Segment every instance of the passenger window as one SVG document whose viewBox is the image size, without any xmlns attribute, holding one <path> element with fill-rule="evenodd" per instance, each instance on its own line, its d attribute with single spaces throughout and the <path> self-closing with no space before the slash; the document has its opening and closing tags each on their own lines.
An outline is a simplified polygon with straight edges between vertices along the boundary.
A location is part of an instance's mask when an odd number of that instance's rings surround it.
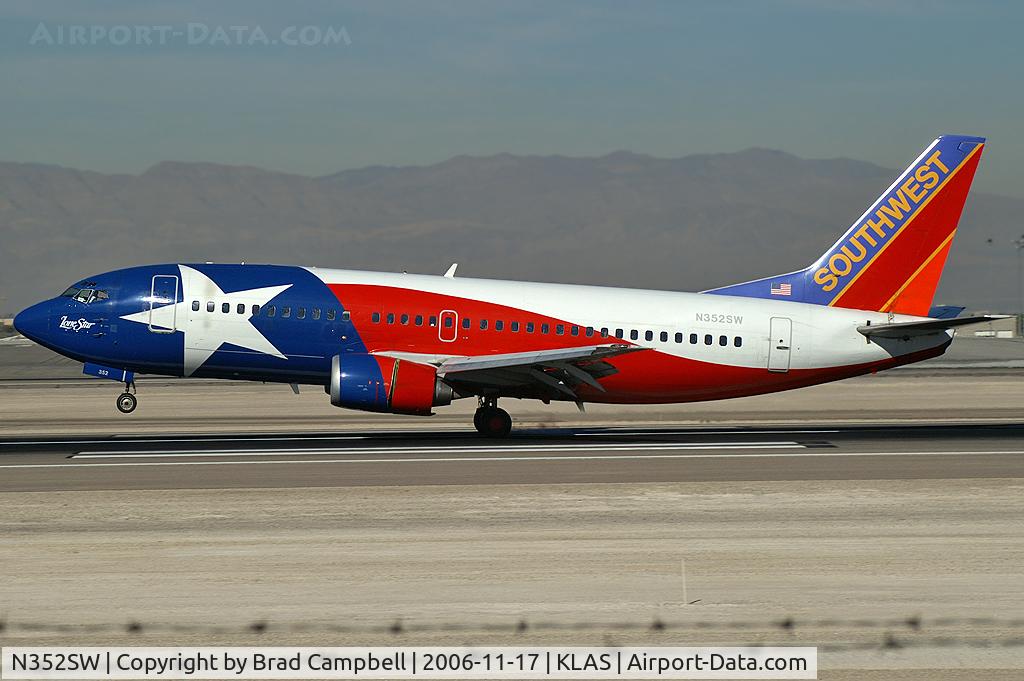
<svg viewBox="0 0 1024 681">
<path fill-rule="evenodd" d="M 563 324 L 557 324 L 555 328 L 556 330 L 556 334 L 559 335 L 564 335 L 565 328 Z"/>
<path fill-rule="evenodd" d="M 713 336 L 710 334 L 708 334 L 704 336 L 704 341 L 705 345 L 709 345 L 709 346 L 713 344 Z"/>
<path fill-rule="evenodd" d="M 501 320 L 496 320 L 494 326 L 495 331 L 502 331 L 504 328 L 504 322 Z"/>
<path fill-rule="evenodd" d="M 192 310 L 195 311 L 199 311 L 200 309 L 200 302 L 197 300 L 192 302 Z"/>
<path fill-rule="evenodd" d="M 408 314 L 402 314 L 400 318 L 400 323 L 403 325 L 408 325 L 409 323 L 410 318 Z"/>
<path fill-rule="evenodd" d="M 326 320 L 329 321 L 334 321 L 336 318 L 336 310 L 332 309 L 328 309 L 326 313 Z"/>
<path fill-rule="evenodd" d="M 415 318 L 415 325 L 418 326 L 422 326 L 424 321 L 424 319 L 422 315 L 417 315 Z"/>
<path fill-rule="evenodd" d="M 541 333 L 543 334 L 547 334 L 550 332 L 550 328 L 549 324 L 545 323 L 542 323 L 541 328 Z"/>
<path fill-rule="evenodd" d="M 252 311 L 252 316 L 257 316 L 259 313 L 261 308 L 259 304 L 254 304 L 251 309 Z"/>
<path fill-rule="evenodd" d="M 395 322 L 395 314 L 393 313 L 388 313 L 386 318 L 387 324 L 394 324 Z"/>
<path fill-rule="evenodd" d="M 267 314 L 266 316 L 271 318 L 276 316 L 276 306 L 271 305 L 273 306 L 268 306 L 266 309 Z"/>
<path fill-rule="evenodd" d="M 630 330 L 630 339 L 635 341 L 639 339 L 639 334 L 638 330 L 634 329 Z"/>
<path fill-rule="evenodd" d="M 649 330 L 648 329 L 645 333 L 645 340 L 648 341 L 652 341 L 654 337 L 653 331 Z"/>
<path fill-rule="evenodd" d="M 371 318 L 373 323 L 379 323 L 381 320 L 381 314 L 378 312 L 373 312 Z"/>
<path fill-rule="evenodd" d="M 208 301 L 206 306 L 207 312 L 214 312 L 215 310 L 215 303 L 212 301 Z"/>
<path fill-rule="evenodd" d="M 346 322 L 350 321 L 351 317 L 350 311 L 342 311 L 341 320 Z M 333 319 L 335 318 L 335 311 L 331 310 L 330 314 L 330 318 Z"/>
<path fill-rule="evenodd" d="M 679 344 L 683 343 L 683 335 L 684 334 L 676 332 L 674 337 L 675 343 Z"/>
<path fill-rule="evenodd" d="M 313 308 L 311 312 L 311 316 L 313 320 L 319 320 L 321 317 L 321 312 L 320 308 Z"/>
<path fill-rule="evenodd" d="M 304 307 L 300 307 L 296 309 L 298 310 L 296 315 L 297 319 L 304 319 L 306 315 L 306 310 Z"/>
<path fill-rule="evenodd" d="M 488 320 L 486 319 L 481 319 L 479 323 L 480 329 L 485 331 L 488 327 Z"/>
<path fill-rule="evenodd" d="M 283 306 L 281 312 L 282 310 L 282 318 L 289 318 L 291 315 L 291 310 L 290 306 Z"/>
<path fill-rule="evenodd" d="M 660 338 L 661 342 L 667 342 L 668 340 L 668 333 L 664 331 L 663 330 L 660 334 Z"/>
<path fill-rule="evenodd" d="M 463 330 L 464 329 L 469 329 L 471 324 L 471 322 L 470 318 L 463 318 L 462 323 Z"/>
<path fill-rule="evenodd" d="M 527 322 L 525 328 L 527 333 L 534 333 L 535 327 L 535 326 L 534 322 Z"/>
<path fill-rule="evenodd" d="M 444 320 L 444 327 L 447 328 L 452 328 L 453 326 L 453 319 L 451 316 L 447 316 Z"/>
<path fill-rule="evenodd" d="M 230 304 L 226 302 L 224 302 L 221 307 L 222 311 L 222 313 L 228 313 L 230 310 Z"/>
<path fill-rule="evenodd" d="M 719 345 L 723 347 L 728 345 L 728 340 L 727 336 L 723 335 L 722 334 L 719 338 Z"/>
<path fill-rule="evenodd" d="M 513 332 L 519 332 L 520 328 L 520 322 L 516 321 L 511 321 L 510 324 L 510 330 Z"/>
<path fill-rule="evenodd" d="M 594 327 L 586 327 L 585 332 L 586 337 L 593 337 L 595 333 Z"/>
<path fill-rule="evenodd" d="M 571 326 L 570 328 L 570 332 L 572 336 L 578 336 L 580 330 L 578 326 Z"/>
<path fill-rule="evenodd" d="M 615 331 L 615 337 L 621 339 L 625 338 L 624 337 L 624 330 L 618 327 Z"/>
<path fill-rule="evenodd" d="M 609 329 L 606 327 L 602 327 L 600 331 L 600 337 L 605 338 L 609 337 Z"/>
<path fill-rule="evenodd" d="M 246 306 L 242 303 L 238 303 L 236 306 L 236 310 L 237 314 L 244 314 L 246 310 Z"/>
<path fill-rule="evenodd" d="M 734 346 L 738 348 L 742 346 L 742 338 L 738 336 L 734 338 Z"/>
<path fill-rule="evenodd" d="M 430 316 L 429 319 L 429 326 L 432 327 L 436 327 L 437 325 L 437 317 L 435 316 Z"/>
<path fill-rule="evenodd" d="M 695 333 L 691 333 L 689 337 L 689 340 L 690 344 L 697 344 L 698 342 L 698 335 Z"/>
</svg>

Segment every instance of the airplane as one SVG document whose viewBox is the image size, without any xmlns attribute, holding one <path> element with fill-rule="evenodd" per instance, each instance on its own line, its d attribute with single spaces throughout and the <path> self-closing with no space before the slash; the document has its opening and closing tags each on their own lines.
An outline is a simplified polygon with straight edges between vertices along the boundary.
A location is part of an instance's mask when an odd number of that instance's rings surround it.
<svg viewBox="0 0 1024 681">
<path fill-rule="evenodd" d="M 951 344 L 956 327 L 994 317 L 960 317 L 930 306 L 985 142 L 981 137 L 946 135 L 936 138 L 825 253 L 807 268 L 697 293 L 459 278 L 454 265 L 442 276 L 254 264 L 162 264 L 121 269 L 80 280 L 58 296 L 22 311 L 13 321 L 18 332 L 41 345 L 84 364 L 84 373 L 125 383 L 115 405 L 130 414 L 137 404 L 134 374 L 243 380 L 322 386 L 335 406 L 373 412 L 426 415 L 456 399 L 477 397 L 474 426 L 484 437 L 507 437 L 513 425 L 509 413 L 497 406 L 500 398 L 572 401 L 582 410 L 585 403 L 655 404 L 705 401 L 778 392 L 852 377 L 937 357 Z"/>
</svg>

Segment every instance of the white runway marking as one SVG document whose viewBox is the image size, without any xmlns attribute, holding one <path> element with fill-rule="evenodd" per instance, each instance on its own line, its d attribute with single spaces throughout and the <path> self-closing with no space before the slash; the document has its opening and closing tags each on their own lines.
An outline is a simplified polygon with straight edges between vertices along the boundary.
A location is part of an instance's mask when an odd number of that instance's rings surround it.
<svg viewBox="0 0 1024 681">
<path fill-rule="evenodd" d="M 114 441 L 139 444 L 160 443 L 219 442 L 265 442 L 299 440 L 363 440 L 384 436 L 395 436 L 413 434 L 422 434 L 423 431 L 412 431 L 396 430 L 377 432 L 373 435 L 323 435 L 309 436 L 298 433 L 291 435 L 259 435 L 208 437 L 169 436 L 148 438 L 131 435 L 114 435 L 110 438 L 73 440 L 28 440 L 16 442 L 0 442 L 0 447 L 17 447 L 43 445 L 62 445 L 73 446 L 78 445 L 107 444 Z M 737 429 L 715 430 L 686 429 L 672 430 L 618 430 L 613 429 L 606 431 L 572 432 L 571 436 L 632 436 L 663 437 L 667 436 L 748 435 L 821 434 L 842 432 L 837 429 L 824 430 L 804 429 L 782 430 L 747 430 Z M 468 434 L 472 432 L 463 428 L 454 427 L 449 429 L 440 430 L 436 432 L 447 435 L 456 432 L 464 432 Z"/>
<path fill-rule="evenodd" d="M 598 455 L 477 457 L 351 459 L 278 460 L 214 461 L 148 461 L 41 464 L 14 464 L 0 465 L 0 469 L 34 469 L 112 467 L 226 466 L 253 465 L 361 464 L 458 463 L 477 463 L 500 462 L 524 463 L 617 460 L 686 459 L 709 459 L 798 458 L 879 457 L 902 456 L 964 456 L 987 455 L 1024 455 L 1024 450 L 974 451 L 894 452 L 847 452 L 815 450 L 811 452 L 688 454 L 644 454 Z"/>
<path fill-rule="evenodd" d="M 298 456 L 312 454 L 372 454 L 377 453 L 400 454 L 432 454 L 509 452 L 616 451 L 748 449 L 772 449 L 805 448 L 801 443 L 787 441 L 772 442 L 723 442 L 644 444 L 636 443 L 608 444 L 570 444 L 520 445 L 516 446 L 502 445 L 484 446 L 480 445 L 460 446 L 416 446 L 337 448 L 271 449 L 143 450 L 126 453 L 107 451 L 74 454 L 67 458 L 80 459 L 132 458 L 226 457 L 239 456 Z"/>
<path fill-rule="evenodd" d="M 34 342 L 23 336 L 19 335 L 15 335 L 7 338 L 0 339 L 0 345 L 5 346 L 28 347 L 35 346 Z"/>
<path fill-rule="evenodd" d="M 594 436 L 653 436 L 686 435 L 690 436 L 699 435 L 751 435 L 814 434 L 840 433 L 838 429 L 830 430 L 730 430 L 708 431 L 693 430 L 689 431 L 622 431 L 606 432 L 602 431 L 588 432 L 573 432 L 573 436 L 587 437 Z"/>
<path fill-rule="evenodd" d="M 297 434 L 292 436 L 258 437 L 204 437 L 158 438 L 122 439 L 124 436 L 113 436 L 118 442 L 146 444 L 153 443 L 227 442 L 255 442 L 305 440 L 353 440 L 370 439 L 370 435 L 306 436 Z M 58 445 L 75 446 L 89 444 L 110 444 L 112 439 L 97 439 L 95 440 L 29 440 L 18 442 L 0 442 L 0 446 L 15 446 Z"/>
</svg>

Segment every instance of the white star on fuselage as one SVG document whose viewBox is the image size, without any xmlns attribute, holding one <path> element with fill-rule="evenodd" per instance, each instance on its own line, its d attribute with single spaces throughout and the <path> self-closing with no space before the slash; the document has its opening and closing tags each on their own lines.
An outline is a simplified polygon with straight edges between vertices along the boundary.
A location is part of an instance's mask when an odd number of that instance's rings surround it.
<svg viewBox="0 0 1024 681">
<path fill-rule="evenodd" d="M 209 277 L 196 269 L 180 265 L 182 301 L 123 316 L 124 320 L 148 325 L 153 328 L 168 331 L 181 331 L 184 335 L 184 376 L 190 376 L 225 343 L 283 359 L 288 359 L 251 323 L 252 305 L 265 306 L 267 302 L 289 288 L 291 284 L 258 288 L 226 293 Z M 199 312 L 192 310 L 192 302 L 198 300 L 200 304 Z M 207 302 L 215 303 L 214 312 L 207 312 Z M 221 312 L 223 303 L 229 304 L 229 313 Z M 244 304 L 243 313 L 237 313 L 237 304 Z"/>
</svg>

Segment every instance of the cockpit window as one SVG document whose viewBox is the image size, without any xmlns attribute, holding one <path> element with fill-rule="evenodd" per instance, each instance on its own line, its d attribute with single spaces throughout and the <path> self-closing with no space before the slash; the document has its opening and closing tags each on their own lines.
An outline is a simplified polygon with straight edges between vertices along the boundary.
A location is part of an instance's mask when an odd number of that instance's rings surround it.
<svg viewBox="0 0 1024 681">
<path fill-rule="evenodd" d="M 71 287 L 62 294 L 63 297 L 69 297 L 79 302 L 87 304 L 99 300 L 107 300 L 109 296 L 107 291 L 88 288 Z"/>
</svg>

